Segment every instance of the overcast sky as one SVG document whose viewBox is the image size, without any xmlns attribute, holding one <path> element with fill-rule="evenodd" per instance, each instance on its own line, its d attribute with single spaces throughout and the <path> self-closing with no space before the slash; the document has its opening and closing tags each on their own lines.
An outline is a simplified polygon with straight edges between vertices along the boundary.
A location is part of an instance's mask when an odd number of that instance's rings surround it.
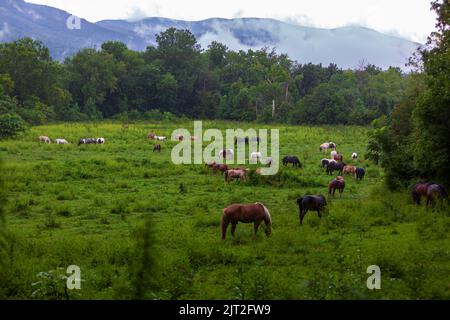
<svg viewBox="0 0 450 320">
<path fill-rule="evenodd" d="M 225 0 L 221 1 L 213 0 L 25 0 L 29 2 L 50 5 L 64 10 L 93 22 L 106 19 L 129 19 L 133 20 L 155 16 L 186 20 L 200 20 L 215 17 L 227 18 L 248 17 L 272 18 L 292 23 L 308 26 L 331 28 L 356 24 L 372 28 L 381 32 L 400 36 L 416 41 L 424 43 L 427 37 L 434 28 L 435 16 L 430 10 L 430 0 L 275 0 Z"/>
</svg>

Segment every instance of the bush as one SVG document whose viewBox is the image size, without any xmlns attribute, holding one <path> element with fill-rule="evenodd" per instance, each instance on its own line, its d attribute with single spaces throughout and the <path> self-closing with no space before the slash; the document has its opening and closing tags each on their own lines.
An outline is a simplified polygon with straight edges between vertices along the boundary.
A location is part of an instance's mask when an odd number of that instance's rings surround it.
<svg viewBox="0 0 450 320">
<path fill-rule="evenodd" d="M 13 114 L 5 114 L 0 116 L 0 138 L 13 137 L 26 130 L 26 127 L 25 123 L 21 117 L 17 115 Z"/>
</svg>

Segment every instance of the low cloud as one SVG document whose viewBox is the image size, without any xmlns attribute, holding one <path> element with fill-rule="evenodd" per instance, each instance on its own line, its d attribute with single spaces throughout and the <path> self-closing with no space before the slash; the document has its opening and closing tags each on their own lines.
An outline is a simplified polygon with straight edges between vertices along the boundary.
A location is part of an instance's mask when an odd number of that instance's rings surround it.
<svg viewBox="0 0 450 320">
<path fill-rule="evenodd" d="M 0 40 L 2 40 L 6 38 L 10 33 L 10 31 L 9 24 L 5 22 L 4 21 L 2 29 L 0 29 Z"/>
</svg>

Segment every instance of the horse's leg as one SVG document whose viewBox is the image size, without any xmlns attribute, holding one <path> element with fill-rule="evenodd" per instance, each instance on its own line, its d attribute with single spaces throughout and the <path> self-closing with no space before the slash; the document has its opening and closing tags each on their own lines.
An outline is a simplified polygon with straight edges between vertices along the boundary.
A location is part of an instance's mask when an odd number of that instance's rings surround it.
<svg viewBox="0 0 450 320">
<path fill-rule="evenodd" d="M 300 223 L 302 226 L 304 218 L 305 217 L 308 210 L 306 209 L 302 210 L 301 209 L 300 218 Z"/>
<path fill-rule="evenodd" d="M 229 224 L 229 220 L 224 216 L 222 218 L 222 240 L 225 240 L 226 236 L 227 229 Z"/>
<path fill-rule="evenodd" d="M 234 238 L 235 234 L 237 223 L 232 223 L 231 229 L 231 233 Z"/>
<path fill-rule="evenodd" d="M 256 237 L 259 228 L 262 222 L 262 220 L 258 220 L 254 222 L 254 234 Z"/>
<path fill-rule="evenodd" d="M 320 209 L 321 208 L 317 209 L 317 211 L 319 218 L 322 218 L 322 215 Z"/>
</svg>

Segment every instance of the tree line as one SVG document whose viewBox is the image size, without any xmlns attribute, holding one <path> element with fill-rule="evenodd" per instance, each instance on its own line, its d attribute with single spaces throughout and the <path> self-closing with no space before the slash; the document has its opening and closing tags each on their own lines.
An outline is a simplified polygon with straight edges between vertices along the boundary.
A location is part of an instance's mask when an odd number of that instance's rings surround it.
<svg viewBox="0 0 450 320">
<path fill-rule="evenodd" d="M 202 119 L 222 119 L 244 121 L 279 122 L 293 124 L 367 124 L 382 115 L 389 115 L 399 100 L 408 78 L 399 68 L 381 69 L 369 64 L 363 65 L 356 70 L 343 70 L 334 65 L 299 64 L 287 56 L 268 49 L 240 51 L 232 51 L 219 42 L 213 42 L 203 51 L 191 31 L 170 28 L 156 36 L 157 46 L 149 46 L 143 53 L 128 49 L 122 42 L 105 42 L 99 50 L 87 48 L 61 63 L 52 59 L 49 50 L 41 42 L 27 38 L 10 43 L 0 44 L 0 114 L 32 124 L 40 124 L 51 121 L 81 121 L 120 117 L 135 119 L 170 119 L 175 116 Z"/>
<path fill-rule="evenodd" d="M 450 4 L 448 0 L 441 0 L 432 2 L 432 8 L 437 15 L 436 31 L 429 36 L 427 45 L 419 50 L 410 60 L 410 64 L 415 68 L 415 72 L 410 75 L 405 84 L 405 89 L 400 93 L 401 98 L 392 113 L 382 117 L 374 121 L 368 148 L 368 156 L 383 167 L 386 173 L 386 182 L 391 189 L 405 187 L 420 180 L 438 182 L 450 188 L 450 49 Z"/>
</svg>

